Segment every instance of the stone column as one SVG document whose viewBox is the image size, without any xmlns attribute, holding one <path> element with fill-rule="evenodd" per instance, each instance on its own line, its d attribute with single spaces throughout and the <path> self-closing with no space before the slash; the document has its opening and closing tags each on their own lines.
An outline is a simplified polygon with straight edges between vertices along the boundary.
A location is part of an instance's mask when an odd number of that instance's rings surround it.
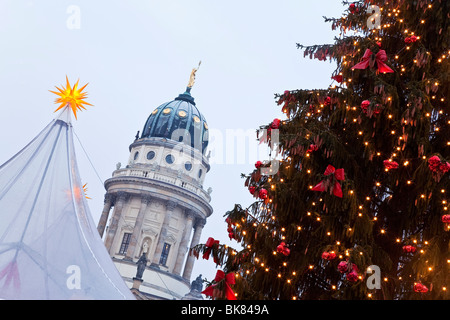
<svg viewBox="0 0 450 320">
<path fill-rule="evenodd" d="M 206 223 L 206 219 L 201 219 L 196 222 L 194 232 L 190 246 L 190 248 L 192 248 L 198 244 L 199 242 L 202 230 Z M 192 272 L 195 259 L 194 254 L 193 256 L 192 254 L 188 256 L 185 266 L 183 274 L 183 278 L 189 281 L 190 281 L 191 274 Z"/>
<path fill-rule="evenodd" d="M 105 242 L 105 246 L 110 254 L 110 255 L 113 254 L 112 249 L 113 240 L 114 240 L 118 226 L 119 220 L 122 214 L 122 212 L 124 204 L 128 197 L 128 194 L 125 192 L 118 192 L 116 197 L 116 201 L 110 226 L 109 226 Z"/>
<path fill-rule="evenodd" d="M 103 210 L 97 228 L 101 238 L 102 237 L 103 237 L 109 214 L 114 202 L 114 195 L 110 194 L 111 193 L 107 193 L 105 194 L 104 205 Z"/>
<path fill-rule="evenodd" d="M 135 256 L 136 247 L 138 242 L 141 231 L 144 218 L 148 205 L 151 201 L 151 197 L 147 195 L 143 195 L 141 199 L 141 206 L 136 219 L 133 231 L 128 248 L 127 249 L 125 260 L 130 260 L 132 261 Z"/>
<path fill-rule="evenodd" d="M 171 218 L 173 212 L 177 204 L 176 202 L 169 200 L 168 200 L 166 204 L 166 211 L 164 219 L 159 236 L 157 245 L 153 259 L 152 264 L 158 266 L 161 256 L 165 240 L 168 232 L 168 228 Z"/>
<path fill-rule="evenodd" d="M 194 212 L 190 210 L 187 210 L 185 214 L 186 218 L 186 223 L 184 231 L 184 234 L 179 247 L 177 258 L 174 269 L 173 273 L 179 275 L 181 274 L 181 272 L 183 265 L 184 259 L 188 248 L 187 248 L 191 234 L 194 217 Z"/>
</svg>

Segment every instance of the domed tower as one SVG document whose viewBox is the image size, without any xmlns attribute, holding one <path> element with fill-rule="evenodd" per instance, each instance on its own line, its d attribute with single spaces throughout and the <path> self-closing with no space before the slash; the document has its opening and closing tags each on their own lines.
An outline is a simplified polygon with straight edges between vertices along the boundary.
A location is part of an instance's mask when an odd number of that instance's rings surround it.
<svg viewBox="0 0 450 320">
<path fill-rule="evenodd" d="M 129 146 L 130 156 L 126 167 L 122 168 L 118 165 L 111 178 L 105 181 L 106 193 L 104 207 L 98 226 L 98 231 L 105 241 L 105 245 L 123 278 L 131 287 L 136 280 L 140 281 L 139 292 L 151 299 L 180 299 L 190 291 L 190 280 L 195 257 L 188 255 L 188 249 L 198 244 L 207 218 L 212 214 L 213 210 L 209 203 L 211 190 L 205 191 L 203 187 L 205 176 L 210 168 L 205 152 L 208 144 L 208 126 L 204 117 L 197 108 L 194 99 L 190 93 L 197 69 L 193 69 L 187 89 L 172 101 L 160 105 L 149 116 L 144 126 L 141 136 L 137 135 L 135 141 Z M 137 275 L 137 263 L 140 258 L 146 261 L 144 271 Z M 114 207 L 110 218 L 108 218 L 112 207 Z"/>
</svg>

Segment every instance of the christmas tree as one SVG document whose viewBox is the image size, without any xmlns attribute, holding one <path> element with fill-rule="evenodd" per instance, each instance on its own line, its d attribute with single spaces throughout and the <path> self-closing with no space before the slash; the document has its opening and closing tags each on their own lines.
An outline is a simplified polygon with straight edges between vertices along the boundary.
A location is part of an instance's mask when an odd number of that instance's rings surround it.
<svg viewBox="0 0 450 320">
<path fill-rule="evenodd" d="M 450 2 L 442 0 L 368 0 L 353 2 L 343 1 L 344 13 L 341 18 L 325 18 L 340 34 L 331 45 L 297 46 L 306 56 L 323 61 L 332 60 L 338 68 L 329 76 L 331 84 L 328 89 L 306 89 L 286 91 L 275 95 L 276 103 L 286 115 L 286 119 L 276 119 L 259 129 L 259 138 L 270 144 L 277 142 L 275 149 L 281 159 L 274 167 L 274 161 L 258 161 L 252 174 L 244 175 L 245 185 L 256 199 L 247 209 L 238 204 L 225 215 L 230 237 L 236 239 L 238 250 L 212 240 L 193 248 L 193 253 L 208 258 L 211 254 L 222 269 L 204 293 L 215 298 L 232 298 L 231 291 L 237 299 L 450 299 L 450 214 L 448 210 L 450 178 L 450 105 L 448 101 L 450 85 Z"/>
</svg>

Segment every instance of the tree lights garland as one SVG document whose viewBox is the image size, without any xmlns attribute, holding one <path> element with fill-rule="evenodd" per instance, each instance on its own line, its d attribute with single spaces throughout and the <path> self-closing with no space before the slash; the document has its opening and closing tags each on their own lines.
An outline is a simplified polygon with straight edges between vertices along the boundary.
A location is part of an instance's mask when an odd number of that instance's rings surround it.
<svg viewBox="0 0 450 320">
<path fill-rule="evenodd" d="M 414 72 L 426 65 L 448 63 L 450 51 L 433 58 L 423 45 L 420 30 L 427 25 L 427 18 L 422 19 L 414 31 L 407 25 L 399 9 L 404 1 L 388 1 L 379 9 L 384 19 L 380 27 L 370 30 L 354 22 L 362 20 L 356 15 L 364 15 L 363 6 L 349 3 L 349 12 L 347 16 L 333 22 L 333 28 L 340 26 L 343 34 L 352 30 L 362 30 L 363 37 L 356 34 L 337 41 L 336 49 L 328 46 L 305 48 L 305 55 L 309 54 L 322 61 L 329 57 L 337 61 L 338 69 L 331 77 L 336 83 L 327 90 L 312 90 L 310 99 L 301 106 L 296 91 L 285 91 L 277 101 L 288 119 L 276 123 L 276 128 L 295 120 L 304 119 L 305 123 L 318 121 L 330 110 L 340 110 L 346 125 L 342 130 L 355 133 L 355 139 L 366 152 L 368 160 L 378 165 L 385 173 L 375 182 L 369 194 L 363 195 L 351 185 L 351 177 L 342 187 L 343 197 L 352 202 L 357 208 L 346 229 L 338 233 L 333 230 L 323 230 L 324 238 L 329 239 L 328 244 L 312 263 L 295 270 L 290 267 L 293 249 L 288 246 L 296 236 L 292 231 L 305 232 L 314 226 L 319 230 L 324 220 L 328 219 L 328 209 L 324 194 L 318 194 L 306 200 L 304 216 L 295 227 L 282 224 L 277 217 L 273 204 L 279 196 L 277 188 L 286 182 L 282 175 L 274 175 L 249 186 L 249 191 L 257 198 L 258 216 L 250 214 L 250 207 L 245 210 L 246 214 L 241 221 L 227 221 L 230 232 L 237 241 L 243 241 L 247 262 L 236 274 L 239 279 L 260 269 L 264 272 L 273 274 L 273 278 L 295 286 L 299 277 L 308 272 L 314 272 L 317 267 L 323 268 L 325 264 L 333 264 L 338 271 L 340 262 L 349 266 L 337 282 L 327 281 L 328 289 L 333 291 L 341 287 L 344 279 L 351 282 L 363 280 L 367 270 L 360 271 L 347 259 L 351 256 L 366 256 L 365 250 L 358 247 L 348 247 L 349 239 L 357 227 L 358 219 L 368 219 L 377 232 L 374 236 L 385 237 L 387 242 L 396 243 L 404 261 L 414 259 L 418 256 L 427 257 L 433 239 L 425 239 L 419 230 L 401 234 L 392 234 L 389 229 L 377 215 L 377 207 L 382 200 L 394 201 L 393 194 L 389 188 L 396 178 L 396 186 L 418 190 L 422 187 L 416 182 L 415 171 L 428 169 L 430 175 L 441 173 L 435 180 L 436 184 L 450 168 L 446 161 L 424 149 L 424 145 L 419 145 L 418 157 L 411 156 L 408 147 L 411 132 L 417 125 L 417 117 L 428 119 L 431 136 L 438 135 L 443 129 L 442 119 L 450 110 L 444 110 L 447 102 L 438 79 L 425 79 L 423 85 L 431 99 L 425 102 L 422 97 L 410 94 L 406 112 L 399 114 L 393 108 L 398 99 L 391 91 L 385 76 L 395 76 L 405 79 L 409 76 L 408 72 Z M 391 75 L 379 72 L 373 96 L 354 104 L 344 94 L 356 81 L 358 69 L 351 75 L 348 71 L 356 64 L 360 63 L 362 53 L 373 47 L 375 51 L 383 47 L 383 43 L 390 41 L 391 33 L 383 31 L 396 28 L 401 31 L 403 46 L 399 51 L 393 53 L 387 52 L 388 62 L 395 73 Z M 302 128 L 301 133 L 285 133 L 294 136 L 291 143 L 287 138 L 283 148 L 292 152 L 284 154 L 281 147 L 283 170 L 302 170 L 308 178 L 310 192 L 314 191 L 314 175 L 319 169 L 312 162 L 317 151 L 329 158 L 335 150 L 326 150 L 317 134 Z M 278 245 L 273 248 L 273 256 L 278 258 L 280 265 L 276 267 L 253 249 L 251 237 L 264 237 L 268 235 L 260 230 L 266 230 Z M 393 150 L 378 147 L 376 136 L 377 121 L 381 121 L 381 116 L 393 142 Z M 448 212 L 447 190 L 441 188 L 438 193 L 433 190 L 433 202 L 437 198 L 442 205 L 441 220 L 446 230 L 450 230 L 450 216 Z M 432 197 L 431 187 L 427 185 L 415 200 L 416 207 L 425 208 Z M 414 284 L 414 292 L 425 293 L 432 290 L 421 283 L 419 278 Z M 416 4 L 426 12 L 434 6 L 424 0 L 419 0 Z M 404 281 L 404 273 L 395 279 L 385 274 L 383 281 Z M 425 259 L 426 272 L 434 272 L 434 266 Z M 401 64 L 403 57 L 412 57 L 407 64 Z M 292 146 L 299 141 L 303 144 L 293 151 Z M 255 166 L 258 171 L 264 164 L 260 161 Z M 444 284 L 440 290 L 446 291 L 448 285 Z M 366 124 L 373 121 L 373 130 Z M 445 146 L 450 146 L 450 141 L 443 141 Z M 369 292 L 367 297 L 372 298 L 373 292 Z M 288 255 L 284 248 L 291 249 Z M 444 125 L 450 125 L 450 119 Z M 241 254 L 233 251 L 237 257 Z"/>
<path fill-rule="evenodd" d="M 408 29 L 404 25 L 404 20 L 400 15 L 400 10 L 392 7 L 385 9 L 382 6 L 381 11 L 388 12 L 387 16 L 396 20 L 395 22 L 382 24 L 380 28 L 368 31 L 370 39 L 370 34 L 374 35 L 372 41 L 376 41 L 380 47 L 382 44 L 383 28 L 390 28 L 394 24 L 399 24 L 404 27 L 405 43 L 405 47 L 394 55 L 394 61 L 399 60 L 399 55 L 403 52 L 410 51 L 414 43 L 418 42 L 421 38 L 417 33 Z M 402 157 L 402 151 L 406 143 L 405 125 L 414 125 L 413 120 L 403 118 L 401 122 L 402 124 L 402 130 L 396 131 L 402 133 L 397 136 L 398 145 L 389 156 L 388 162 L 398 168 L 399 164 L 391 159 L 397 159 L 405 167 L 409 166 L 412 159 Z M 419 51 L 409 67 L 419 67 L 425 64 L 429 58 L 430 53 L 426 52 L 426 57 Z M 336 72 L 340 78 L 332 77 L 339 83 L 341 88 L 352 82 L 352 78 L 346 79 L 342 72 Z M 428 79 L 427 91 L 437 92 L 439 87 L 439 80 Z M 354 59 L 355 55 L 343 55 L 338 64 L 346 67 L 349 63 L 350 59 Z M 446 51 L 436 58 L 434 62 L 439 64 L 450 57 L 450 51 Z M 435 101 L 445 102 L 445 97 L 433 95 L 430 97 Z M 442 198 L 443 211 L 448 211 L 447 199 Z M 400 75 L 404 75 L 406 71 L 406 65 L 400 65 L 399 71 Z M 359 117 L 355 115 L 352 121 L 347 122 L 357 124 L 362 122 Z M 413 178 L 407 177 L 405 181 L 406 186 L 413 184 Z M 355 9 L 354 2 L 350 7 L 351 15 L 359 11 Z M 369 100 L 363 101 L 363 110 L 366 112 Z M 447 172 L 449 167 L 446 162 L 443 170 L 441 165 L 441 173 Z M 382 99 L 389 104 L 392 100 L 392 97 L 388 96 Z M 364 139 L 363 143 L 367 148 L 370 144 L 370 139 Z M 434 132 L 439 131 L 439 127 L 434 124 L 431 127 Z M 354 107 L 346 106 L 348 111 L 359 111 Z M 428 112 L 423 115 L 431 120 L 434 117 Z M 391 120 L 396 120 L 392 114 L 388 112 L 387 117 Z M 378 157 L 383 156 L 382 152 L 376 151 L 373 153 Z M 426 194 L 421 194 L 419 200 L 423 200 L 427 198 Z M 432 4 L 428 4 L 425 8 L 425 11 L 432 8 Z M 365 131 L 358 130 L 358 135 L 363 136 Z M 434 118 L 444 113 L 442 108 Z M 353 44 L 357 46 L 362 42 L 355 40 Z M 422 155 L 422 161 L 427 161 L 426 155 Z M 422 25 L 426 23 L 425 19 L 421 19 L 420 24 Z M 395 127 L 391 132 L 392 136 L 396 134 Z M 376 187 L 381 187 L 381 183 L 376 181 Z M 345 27 L 340 29 L 345 33 L 348 29 Z M 441 189 L 442 196 L 445 196 L 445 190 Z M 442 220 L 447 222 L 447 217 L 443 216 Z M 446 145 L 450 147 L 450 141 L 446 141 Z M 395 168 L 391 166 L 385 171 Z M 361 49 L 357 48 L 356 52 L 359 53 Z M 345 19 L 341 19 L 342 26 Z M 370 200 L 370 195 L 365 198 Z M 305 50 L 305 56 L 309 51 Z M 355 192 L 351 190 L 351 196 Z M 446 228 L 450 229 L 447 223 Z M 422 249 L 420 253 L 425 253 Z M 384 5 L 388 6 L 389 2 Z M 319 108 L 323 108 L 322 104 Z M 422 4 L 427 1 L 422 1 Z M 333 85 L 332 89 L 336 88 Z M 447 123 L 450 124 L 450 119 Z"/>
</svg>

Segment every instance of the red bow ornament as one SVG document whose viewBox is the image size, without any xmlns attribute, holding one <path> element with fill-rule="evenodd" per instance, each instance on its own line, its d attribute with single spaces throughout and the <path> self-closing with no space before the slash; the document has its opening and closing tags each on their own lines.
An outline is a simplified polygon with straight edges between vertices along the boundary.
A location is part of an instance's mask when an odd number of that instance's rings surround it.
<svg viewBox="0 0 450 320">
<path fill-rule="evenodd" d="M 389 159 L 385 160 L 384 159 L 383 164 L 384 166 L 386 171 L 390 170 L 391 169 L 397 169 L 399 165 L 398 163 Z"/>
<path fill-rule="evenodd" d="M 414 253 L 416 251 L 416 247 L 415 247 L 411 245 L 406 245 L 402 247 L 403 251 L 407 253 Z"/>
<path fill-rule="evenodd" d="M 450 225 L 450 216 L 448 213 L 447 215 L 443 215 L 441 218 L 442 222 L 445 223 L 449 223 Z"/>
<path fill-rule="evenodd" d="M 442 160 L 437 156 L 433 156 L 428 159 L 428 165 L 430 170 L 432 171 L 433 177 L 436 181 L 439 181 L 446 172 L 450 171 L 450 163 L 444 160 Z"/>
<path fill-rule="evenodd" d="M 258 194 L 259 198 L 264 200 L 265 199 L 268 197 L 268 193 L 266 189 L 262 188 L 263 189 L 260 189 Z"/>
<path fill-rule="evenodd" d="M 441 217 L 441 221 L 444 223 L 445 229 L 446 231 L 450 230 L 450 214 L 446 214 Z"/>
<path fill-rule="evenodd" d="M 277 247 L 277 252 L 281 253 L 286 256 L 288 256 L 290 253 L 290 249 L 286 246 L 285 242 L 281 242 Z"/>
<path fill-rule="evenodd" d="M 424 285 L 420 283 L 415 283 L 414 286 L 414 291 L 417 292 L 424 293 L 428 292 L 428 288 Z"/>
<path fill-rule="evenodd" d="M 18 267 L 17 262 L 13 260 L 5 266 L 5 267 L 0 273 L 0 279 L 1 281 L 4 277 L 5 278 L 4 282 L 1 288 L 2 288 L 3 292 L 7 292 L 13 290 L 17 291 L 20 289 L 21 285 Z"/>
<path fill-rule="evenodd" d="M 281 120 L 277 118 L 275 119 L 274 119 L 270 125 L 270 128 L 273 129 L 279 129 L 281 122 Z"/>
<path fill-rule="evenodd" d="M 379 50 L 378 53 L 374 54 L 370 49 L 366 49 L 366 50 L 360 62 L 351 68 L 352 70 L 357 69 L 365 69 L 368 67 L 374 68 L 376 62 L 378 69 L 378 71 L 384 73 L 393 73 L 394 71 L 384 63 L 387 61 L 387 56 L 385 50 Z"/>
<path fill-rule="evenodd" d="M 225 289 L 225 293 L 226 299 L 231 300 L 236 300 L 236 297 L 230 285 L 235 285 L 235 274 L 231 272 L 225 275 L 225 274 L 222 270 L 218 270 L 214 280 L 215 284 L 207 287 L 202 293 L 208 296 L 219 298 L 223 296 L 223 295 L 218 286 L 220 283 L 224 284 Z"/>
<path fill-rule="evenodd" d="M 418 39 L 418 37 L 417 37 L 413 35 L 413 36 L 405 38 L 404 41 L 407 44 L 413 43 L 417 41 Z"/>
<path fill-rule="evenodd" d="M 346 273 L 350 271 L 351 267 L 347 261 L 341 261 L 338 265 L 337 267 L 339 271 L 339 272 L 344 273 Z"/>
<path fill-rule="evenodd" d="M 212 249 L 214 245 L 218 245 L 219 244 L 219 240 L 215 240 L 214 238 L 210 237 L 209 237 L 205 245 L 206 246 L 206 250 L 203 255 L 202 258 L 208 260 Z M 216 260 L 215 257 L 214 260 Z"/>
<path fill-rule="evenodd" d="M 311 153 L 318 150 L 318 146 L 314 144 L 310 144 L 309 149 L 305 152 L 310 153 Z"/>
<path fill-rule="evenodd" d="M 329 179 L 323 180 L 312 189 L 314 191 L 324 191 L 330 189 L 330 193 L 338 197 L 342 198 L 343 195 L 341 186 L 339 182 L 344 180 L 344 169 L 335 169 L 332 165 L 328 165 L 324 173 L 325 176 L 329 176 Z"/>
<path fill-rule="evenodd" d="M 330 252 L 324 251 L 322 254 L 322 259 L 327 260 L 332 260 L 336 258 L 336 254 L 334 252 Z"/>
</svg>

